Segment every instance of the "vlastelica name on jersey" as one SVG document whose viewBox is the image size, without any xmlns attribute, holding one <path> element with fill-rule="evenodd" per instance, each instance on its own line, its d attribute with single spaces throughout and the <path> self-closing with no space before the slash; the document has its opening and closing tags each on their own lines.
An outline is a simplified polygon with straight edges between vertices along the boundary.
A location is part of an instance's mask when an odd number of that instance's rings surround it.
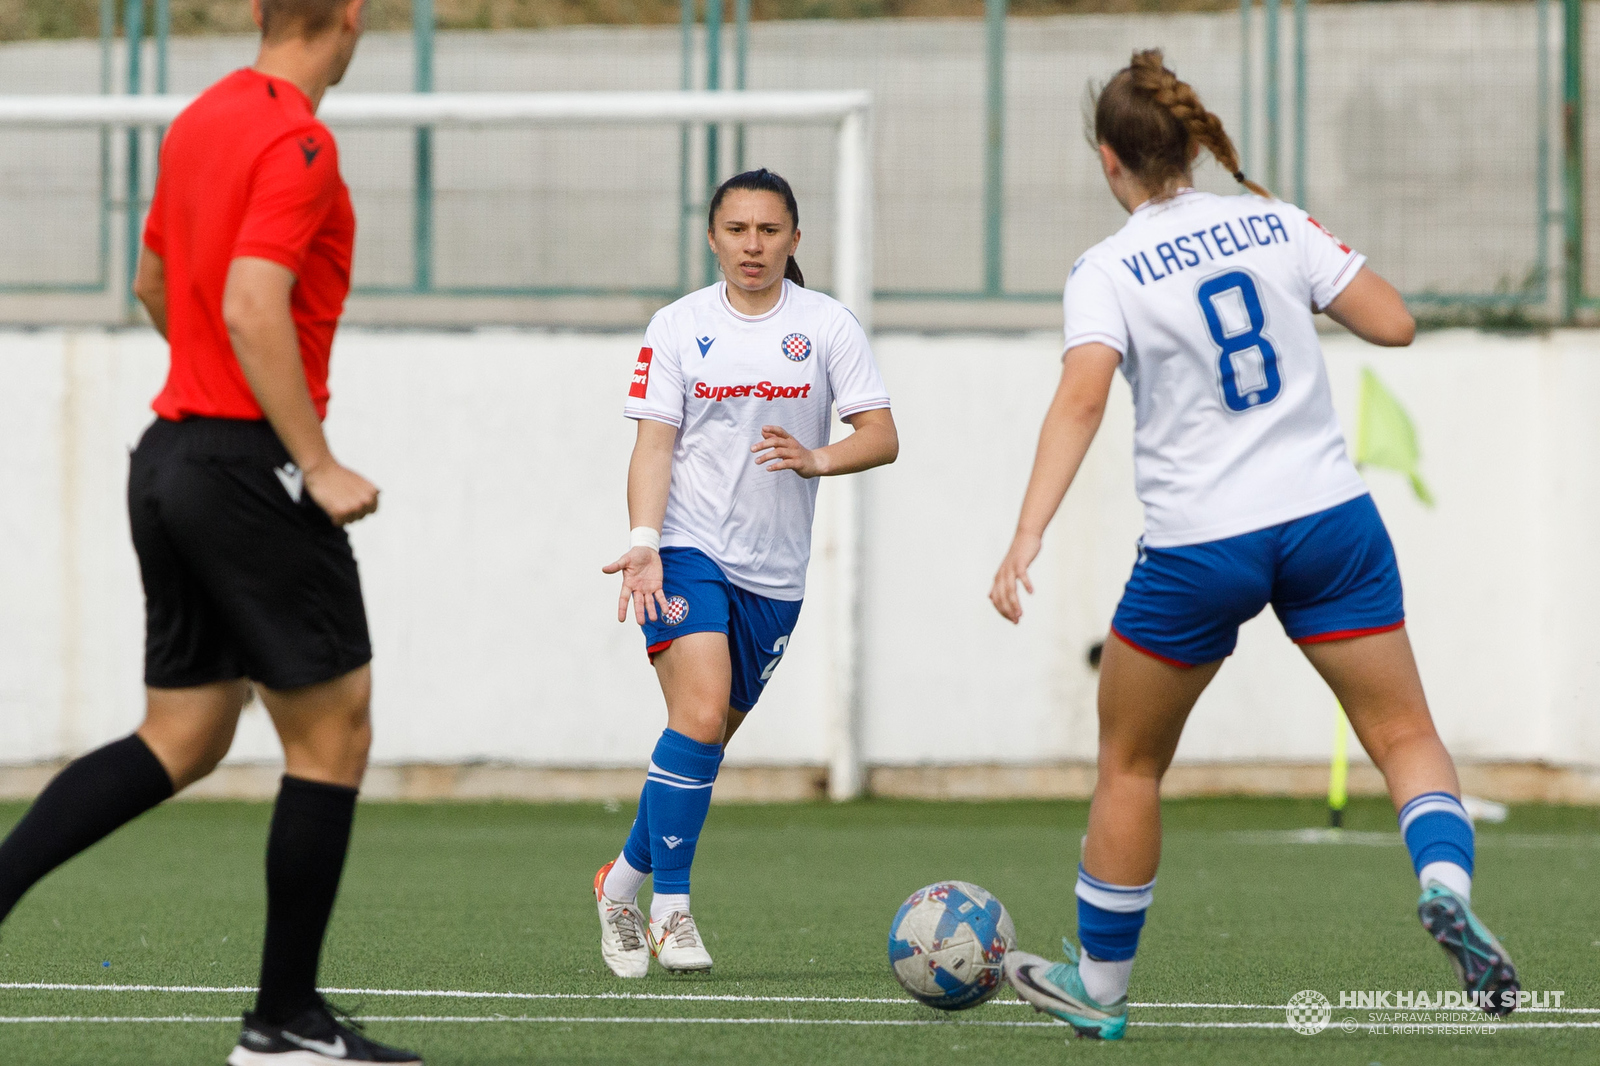
<svg viewBox="0 0 1600 1066">
<path fill-rule="evenodd" d="M 1288 230 L 1277 213 L 1244 216 L 1234 221 L 1226 221 L 1156 244 L 1153 249 L 1139 251 L 1120 260 L 1141 286 L 1159 281 L 1187 269 L 1233 256 L 1250 248 L 1289 242 Z"/>
</svg>

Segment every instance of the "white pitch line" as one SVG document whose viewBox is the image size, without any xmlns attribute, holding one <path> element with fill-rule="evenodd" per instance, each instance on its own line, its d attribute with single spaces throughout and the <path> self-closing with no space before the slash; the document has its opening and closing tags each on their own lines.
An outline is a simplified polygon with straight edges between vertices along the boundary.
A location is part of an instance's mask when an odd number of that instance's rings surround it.
<svg viewBox="0 0 1600 1066">
<path fill-rule="evenodd" d="M 363 1016 L 356 1020 L 366 1023 L 493 1024 L 633 1024 L 829 1026 L 906 1028 L 910 1027 L 1063 1028 L 1065 1023 L 1037 1021 L 882 1020 L 853 1019 L 731 1018 L 597 1016 L 463 1016 L 427 1015 L 423 1016 Z M 189 1015 L 168 1016 L 0 1016 L 0 1024 L 239 1024 L 235 1016 L 216 1017 Z M 1199 1029 L 1288 1029 L 1287 1024 L 1279 1022 L 1150 1022 L 1134 1020 L 1129 1024 L 1137 1027 Z M 1525 1029 L 1600 1029 L 1600 1022 L 1494 1023 L 1493 1028 L 1501 1031 Z M 1357 1028 L 1366 1030 L 1389 1028 L 1380 1024 L 1361 1024 Z M 1343 1027 L 1334 1023 L 1327 1028 L 1341 1032 Z"/>
<path fill-rule="evenodd" d="M 0 1025 L 9 1024 L 136 1024 L 187 1023 L 225 1023 L 240 1024 L 236 1016 L 214 1017 L 179 1015 L 180 1016 L 148 1017 L 79 1016 L 0 1016 Z"/>
<path fill-rule="evenodd" d="M 1224 831 L 1228 840 L 1238 843 L 1262 845 L 1324 845 L 1398 847 L 1403 845 L 1402 837 L 1394 831 L 1368 831 L 1325 828 L 1305 828 L 1284 830 L 1242 830 Z M 1483 833 L 1476 837 L 1478 847 L 1544 850 L 1559 849 L 1589 849 L 1600 847 L 1600 834 L 1589 833 L 1573 834 Z"/>
<path fill-rule="evenodd" d="M 252 993 L 258 990 L 252 986 L 195 986 L 173 985 L 97 984 L 80 984 L 37 982 L 0 982 L 0 990 L 83 991 L 187 993 Z"/>
<path fill-rule="evenodd" d="M 487 1000 L 534 1001 L 633 1001 L 834 1004 L 868 1004 L 912 1007 L 918 1005 L 911 998 L 881 997 L 827 997 L 609 992 L 597 993 L 552 993 L 354 988 L 321 988 L 328 995 Z M 90 984 L 35 982 L 0 982 L 0 990 L 207 994 L 253 994 L 258 990 L 253 986 L 215 986 L 131 984 Z M 1138 1009 L 1250 1010 L 1284 1011 L 1288 1005 L 1215 1002 L 1133 1002 L 1128 1006 Z M 1561 1007 L 1523 1007 L 1516 1013 L 1600 1014 L 1600 1008 Z M 996 1006 L 1027 1007 L 1024 1001 L 1014 1000 L 991 1000 Z M 1344 1010 L 1369 1009 L 1340 1007 Z"/>
</svg>

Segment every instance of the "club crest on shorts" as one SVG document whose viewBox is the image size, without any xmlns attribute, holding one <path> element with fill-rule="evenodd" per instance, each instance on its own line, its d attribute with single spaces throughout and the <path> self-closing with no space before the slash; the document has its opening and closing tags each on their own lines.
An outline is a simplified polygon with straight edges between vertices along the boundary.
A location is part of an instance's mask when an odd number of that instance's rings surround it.
<svg viewBox="0 0 1600 1066">
<path fill-rule="evenodd" d="M 782 342 L 782 350 L 785 357 L 794 362 L 803 362 L 811 353 L 811 343 L 808 337 L 799 333 L 793 333 L 786 336 Z"/>
<path fill-rule="evenodd" d="M 689 614 L 689 605 L 687 600 L 680 595 L 675 595 L 668 598 L 665 609 L 662 613 L 662 620 L 665 625 L 675 626 L 683 622 Z"/>
</svg>

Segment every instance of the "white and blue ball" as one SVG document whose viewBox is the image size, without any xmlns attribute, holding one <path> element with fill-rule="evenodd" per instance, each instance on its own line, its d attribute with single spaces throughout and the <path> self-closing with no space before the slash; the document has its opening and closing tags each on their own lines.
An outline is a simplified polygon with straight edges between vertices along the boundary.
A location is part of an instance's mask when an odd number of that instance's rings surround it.
<svg viewBox="0 0 1600 1066">
<path fill-rule="evenodd" d="M 927 886 L 912 894 L 899 909 L 892 922 L 888 942 L 889 959 L 896 979 L 911 996 L 928 1006 L 944 1010 L 959 1010 L 977 1005 L 992 996 L 1004 982 L 1003 958 L 1017 942 L 1013 922 L 1002 903 L 981 887 L 962 881 L 944 881 Z"/>
</svg>

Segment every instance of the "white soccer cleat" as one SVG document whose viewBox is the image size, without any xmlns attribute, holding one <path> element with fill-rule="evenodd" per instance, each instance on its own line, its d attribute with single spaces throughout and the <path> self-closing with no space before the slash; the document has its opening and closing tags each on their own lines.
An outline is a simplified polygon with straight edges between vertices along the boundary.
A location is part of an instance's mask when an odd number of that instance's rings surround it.
<svg viewBox="0 0 1600 1066">
<path fill-rule="evenodd" d="M 713 961 L 706 949 L 693 917 L 689 913 L 675 912 L 660 921 L 651 920 L 648 929 L 651 951 L 665 969 L 671 972 L 706 972 L 712 969 Z"/>
<path fill-rule="evenodd" d="M 624 978 L 643 978 L 647 975 L 652 952 L 647 941 L 648 927 L 644 916 L 637 903 L 616 901 L 605 896 L 603 890 L 604 881 L 613 864 L 608 862 L 596 875 L 594 886 L 601 926 L 601 946 L 603 960 L 614 975 Z"/>
</svg>

